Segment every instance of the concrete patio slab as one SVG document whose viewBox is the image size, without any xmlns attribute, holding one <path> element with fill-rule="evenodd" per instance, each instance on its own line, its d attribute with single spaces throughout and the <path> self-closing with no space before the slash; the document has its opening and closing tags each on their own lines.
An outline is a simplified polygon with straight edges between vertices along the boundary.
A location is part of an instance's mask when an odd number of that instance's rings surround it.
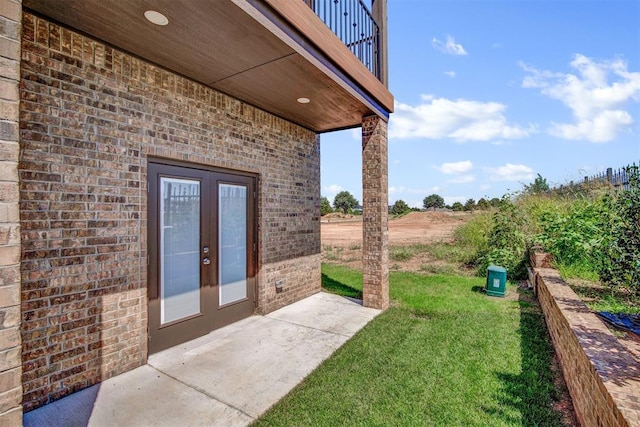
<svg viewBox="0 0 640 427">
<path fill-rule="evenodd" d="M 24 426 L 198 426 L 202 425 L 239 426 L 247 425 L 262 414 L 285 395 L 354 334 L 376 316 L 381 311 L 362 307 L 357 301 L 326 293 L 319 293 L 264 316 L 253 316 L 194 340 L 150 356 L 147 365 L 108 380 L 102 383 L 25 414 Z"/>
</svg>

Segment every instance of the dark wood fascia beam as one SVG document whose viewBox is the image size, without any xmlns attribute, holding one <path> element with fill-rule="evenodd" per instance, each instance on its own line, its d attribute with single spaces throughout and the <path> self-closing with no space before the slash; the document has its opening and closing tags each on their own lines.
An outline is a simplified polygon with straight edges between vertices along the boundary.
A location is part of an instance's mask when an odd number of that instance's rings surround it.
<svg viewBox="0 0 640 427">
<path fill-rule="evenodd" d="M 294 28 L 330 60 L 349 75 L 350 79 L 355 81 L 382 105 L 393 112 L 393 97 L 386 86 L 368 69 L 315 13 L 312 8 L 305 6 L 305 2 L 292 0 L 262 0 L 261 2 L 269 5 L 275 13 L 279 14 L 289 26 Z M 387 3 L 381 3 L 379 8 Z"/>
<path fill-rule="evenodd" d="M 390 114 L 393 110 L 393 97 L 375 77 L 371 75 L 381 87 L 383 87 L 388 95 L 384 103 L 380 102 L 365 90 L 340 68 L 339 68 L 321 51 L 278 13 L 263 1 L 259 0 L 230 0 L 236 5 L 257 21 L 261 25 L 272 33 L 348 92 L 356 99 L 362 103 L 374 113 L 388 120 Z M 353 56 L 346 46 L 327 28 L 330 34 Z M 353 59 L 370 74 L 370 72 L 354 56 Z M 313 15 L 314 19 L 320 19 L 310 10 Z M 300 5 L 307 7 L 301 0 Z"/>
</svg>

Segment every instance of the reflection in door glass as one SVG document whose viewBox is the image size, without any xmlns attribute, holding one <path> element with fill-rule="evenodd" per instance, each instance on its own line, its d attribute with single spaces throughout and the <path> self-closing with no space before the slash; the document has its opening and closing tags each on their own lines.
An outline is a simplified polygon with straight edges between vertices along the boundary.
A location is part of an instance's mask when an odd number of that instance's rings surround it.
<svg viewBox="0 0 640 427">
<path fill-rule="evenodd" d="M 160 281 L 161 313 L 161 323 L 165 324 L 200 312 L 200 256 L 199 252 L 200 240 L 200 185 L 199 181 L 161 177 L 160 223 L 160 254 L 161 258 Z"/>
<path fill-rule="evenodd" d="M 219 184 L 219 295 L 220 305 L 226 304 L 246 298 L 247 244 L 247 193 L 246 186 L 226 184 Z"/>
</svg>

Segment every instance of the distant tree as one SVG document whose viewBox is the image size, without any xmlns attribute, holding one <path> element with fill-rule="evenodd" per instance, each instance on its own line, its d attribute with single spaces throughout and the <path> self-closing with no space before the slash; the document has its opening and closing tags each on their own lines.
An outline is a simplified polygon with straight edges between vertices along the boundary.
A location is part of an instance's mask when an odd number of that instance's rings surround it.
<svg viewBox="0 0 640 427">
<path fill-rule="evenodd" d="M 482 199 L 479 199 L 476 205 L 478 209 L 482 210 L 486 210 L 490 208 L 489 202 L 484 198 L 480 198 Z"/>
<path fill-rule="evenodd" d="M 464 206 L 462 203 L 458 202 L 454 202 L 452 206 L 452 210 L 456 212 L 464 211 Z"/>
<path fill-rule="evenodd" d="M 333 205 L 335 210 L 339 210 L 346 213 L 358 206 L 358 202 L 355 198 L 350 192 L 346 191 L 342 191 L 335 196 Z"/>
<path fill-rule="evenodd" d="M 425 209 L 433 208 L 434 212 L 436 208 L 443 208 L 445 204 L 444 199 L 440 196 L 436 194 L 431 194 L 423 199 L 423 205 Z"/>
<path fill-rule="evenodd" d="M 322 216 L 333 212 L 333 210 L 331 204 L 328 199 L 329 198 L 322 196 L 324 197 L 321 197 L 320 207 L 321 213 Z"/>
<path fill-rule="evenodd" d="M 548 192 L 550 189 L 546 179 L 539 174 L 537 176 L 534 181 L 534 182 L 528 185 L 524 185 L 524 192 L 528 194 L 542 194 Z"/>
<path fill-rule="evenodd" d="M 494 197 L 489 201 L 489 205 L 492 207 L 496 208 L 500 207 L 502 203 L 501 199 Z"/>
<path fill-rule="evenodd" d="M 394 215 L 401 215 L 411 210 L 411 209 L 407 204 L 407 203 L 402 200 L 397 200 L 392 207 L 391 212 Z"/>
<path fill-rule="evenodd" d="M 464 205 L 464 210 L 467 211 L 473 211 L 476 207 L 476 203 L 474 199 L 468 199 Z"/>
</svg>

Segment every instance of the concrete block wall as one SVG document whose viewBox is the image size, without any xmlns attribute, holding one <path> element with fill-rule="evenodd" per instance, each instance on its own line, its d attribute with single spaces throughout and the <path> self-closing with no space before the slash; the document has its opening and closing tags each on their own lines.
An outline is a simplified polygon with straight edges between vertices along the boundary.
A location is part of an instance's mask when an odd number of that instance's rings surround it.
<svg viewBox="0 0 640 427">
<path fill-rule="evenodd" d="M 21 347 L 20 326 L 20 232 L 18 203 L 19 199 L 18 167 L 19 147 L 18 143 L 20 54 L 20 41 L 22 9 L 20 0 L 5 0 L 0 3 L 0 425 L 21 425 L 22 421 Z"/>
<path fill-rule="evenodd" d="M 555 269 L 534 267 L 536 294 L 544 313 L 549 332 L 562 367 L 565 380 L 572 398 L 578 419 L 582 426 L 600 426 L 604 427 L 623 426 L 640 426 L 640 364 L 613 335 L 598 317 L 592 313 L 575 293 L 560 277 Z M 544 260 L 544 255 L 537 259 Z"/>
<path fill-rule="evenodd" d="M 147 355 L 147 162 L 150 157 L 258 173 L 258 312 L 268 312 L 320 290 L 320 169 L 318 136 L 312 132 L 66 28 L 24 12 L 22 38 L 20 133 L 20 211 L 22 230 L 22 353 L 24 405 L 26 411 L 145 363 Z M 277 294 L 274 284 L 281 280 L 284 288 Z M 17 202 L 17 186 L 13 183 L 13 201 Z M 13 259 L 16 274 L 19 255 L 17 251 Z"/>
</svg>

